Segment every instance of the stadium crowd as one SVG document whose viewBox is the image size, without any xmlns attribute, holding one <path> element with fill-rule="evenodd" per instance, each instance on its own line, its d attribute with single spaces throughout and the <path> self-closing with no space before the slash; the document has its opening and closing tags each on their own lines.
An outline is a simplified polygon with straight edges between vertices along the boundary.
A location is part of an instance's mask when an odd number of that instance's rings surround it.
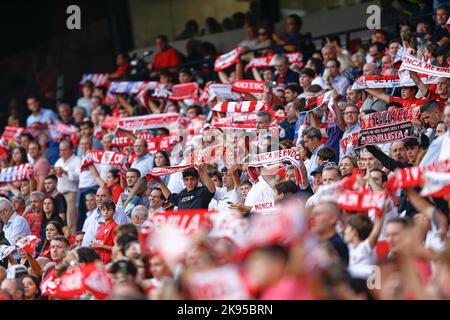
<svg viewBox="0 0 450 320">
<path fill-rule="evenodd" d="M 37 94 L 28 97 L 26 126 L 19 127 L 20 118 L 12 112 L 2 136 L 0 151 L 0 300 L 82 299 L 363 299 L 450 299 L 450 247 L 448 227 L 450 192 L 450 107 L 448 103 L 450 68 L 449 8 L 438 7 L 433 22 L 425 20 L 397 25 L 399 32 L 374 29 L 368 46 L 353 40 L 346 49 L 337 37 L 327 37 L 317 51 L 308 37 L 301 33 L 302 21 L 298 15 L 287 16 L 284 33 L 275 35 L 267 26 L 244 24 L 248 35 L 234 50 L 214 57 L 214 66 L 180 67 L 181 55 L 163 35 L 156 37 L 157 52 L 147 71 L 150 81 L 129 81 L 132 67 L 126 55 L 117 55 L 117 69 L 107 76 L 100 74 L 85 75 L 80 84 L 80 97 L 74 104 L 62 103 L 54 110 L 47 108 Z"/>
</svg>

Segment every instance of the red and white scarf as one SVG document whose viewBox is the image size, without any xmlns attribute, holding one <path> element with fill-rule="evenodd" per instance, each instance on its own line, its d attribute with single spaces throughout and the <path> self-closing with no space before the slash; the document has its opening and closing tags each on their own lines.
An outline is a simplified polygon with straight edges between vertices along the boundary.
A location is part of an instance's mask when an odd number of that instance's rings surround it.
<svg viewBox="0 0 450 320">
<path fill-rule="evenodd" d="M 410 54 L 406 53 L 403 59 L 402 64 L 400 67 L 399 72 L 403 70 L 407 70 L 414 71 L 418 73 L 430 75 L 430 76 L 450 78 L 450 68 L 446 68 L 432 65 L 432 64 L 420 60 L 414 56 Z"/>
<path fill-rule="evenodd" d="M 146 130 L 153 129 L 178 125 L 181 118 L 180 114 L 174 113 L 167 113 L 163 114 L 154 114 L 142 116 L 120 118 L 117 124 L 117 128 L 121 128 L 125 130 L 131 131 L 140 130 Z"/>
<path fill-rule="evenodd" d="M 340 194 L 337 199 L 337 203 L 340 208 L 344 210 L 355 211 L 359 212 L 374 209 L 377 215 L 382 215 L 384 205 L 388 195 L 384 192 L 370 192 L 366 190 L 363 191 L 347 190 Z"/>
<path fill-rule="evenodd" d="M 227 112 L 234 112 L 238 113 L 245 112 L 250 112 L 267 111 L 270 109 L 270 105 L 266 102 L 260 101 L 243 101 L 239 102 L 220 102 L 214 106 L 212 110 L 214 111 L 226 113 Z"/>
<path fill-rule="evenodd" d="M 111 84 L 108 92 L 112 94 L 135 94 L 141 91 L 149 90 L 151 89 L 155 89 L 158 85 L 159 83 L 155 81 L 138 81 L 132 82 L 122 81 L 118 81 L 116 82 L 112 82 Z"/>
<path fill-rule="evenodd" d="M 236 101 L 241 100 L 242 94 L 232 91 L 232 84 L 213 83 L 206 86 L 201 95 L 200 100 L 207 103 L 215 99 L 219 101 Z"/>
<path fill-rule="evenodd" d="M 300 163 L 301 159 L 300 154 L 296 148 L 287 149 L 252 155 L 250 161 L 248 168 L 248 172 L 251 177 L 254 181 L 258 181 L 258 177 L 254 169 L 258 167 L 270 167 L 274 165 L 279 164 L 285 161 L 290 161 L 294 165 L 295 169 L 296 180 L 299 185 L 303 182 L 302 176 L 300 170 Z"/>
<path fill-rule="evenodd" d="M 272 55 L 269 55 L 265 56 L 257 57 L 253 59 L 246 65 L 245 69 L 246 71 L 250 68 L 267 68 L 271 66 L 275 65 L 275 57 L 277 56 Z M 293 53 L 289 53 L 285 54 L 289 61 L 289 64 L 295 64 L 293 63 L 302 64 L 303 62 L 303 56 L 301 52 L 291 52 Z"/>
<path fill-rule="evenodd" d="M 352 90 L 357 90 L 369 88 L 373 89 L 378 88 L 408 87 L 416 86 L 412 79 L 408 76 L 393 75 L 395 76 L 373 76 L 357 77 L 352 87 Z M 423 83 L 428 84 L 434 84 L 438 82 L 436 77 L 424 74 L 418 74 Z"/>
<path fill-rule="evenodd" d="M 29 178 L 29 172 L 32 168 L 30 164 L 26 163 L 28 164 L 23 164 L 16 166 L 5 168 L 0 170 L 0 183 L 4 183 L 20 181 Z"/>
<path fill-rule="evenodd" d="M 252 113 L 250 114 L 245 114 L 241 116 L 222 118 L 212 122 L 212 126 L 217 128 L 228 129 L 256 129 L 256 123 L 257 113 Z M 271 123 L 268 128 L 276 127 L 278 125 Z"/>
<path fill-rule="evenodd" d="M 233 91 L 243 93 L 263 93 L 265 88 L 265 82 L 263 81 L 251 80 L 238 80 L 233 83 L 232 88 Z"/>
<path fill-rule="evenodd" d="M 215 61 L 214 68 L 215 72 L 221 71 L 237 63 L 240 55 L 242 54 L 243 50 L 243 49 L 239 47 L 225 54 L 218 56 Z"/>
<path fill-rule="evenodd" d="M 127 155 L 123 152 L 119 152 L 99 150 L 89 150 L 86 154 L 82 162 L 81 168 L 84 169 L 89 166 L 93 164 L 100 164 L 120 167 L 126 161 Z"/>
<path fill-rule="evenodd" d="M 197 83 L 193 82 L 188 83 L 180 84 L 172 86 L 172 94 L 169 98 L 169 99 L 174 100 L 195 99 L 195 95 L 198 91 L 198 87 Z"/>
<path fill-rule="evenodd" d="M 82 85 L 87 81 L 92 81 L 96 87 L 107 87 L 110 85 L 109 76 L 111 75 L 107 74 L 84 74 L 80 82 L 81 86 Z"/>
</svg>

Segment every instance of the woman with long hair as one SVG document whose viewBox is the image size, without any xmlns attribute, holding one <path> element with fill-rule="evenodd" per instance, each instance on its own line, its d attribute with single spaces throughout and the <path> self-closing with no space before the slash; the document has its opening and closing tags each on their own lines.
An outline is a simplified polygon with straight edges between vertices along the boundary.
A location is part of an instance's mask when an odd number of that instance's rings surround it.
<svg viewBox="0 0 450 320">
<path fill-rule="evenodd" d="M 41 300 L 43 299 L 40 288 L 40 281 L 37 277 L 29 275 L 25 275 L 20 278 L 20 280 L 24 287 L 24 300 Z"/>
<path fill-rule="evenodd" d="M 62 224 L 57 221 L 50 221 L 46 224 L 45 231 L 45 237 L 43 237 L 42 246 L 40 247 L 39 256 L 41 257 L 45 257 L 51 260 L 50 247 L 50 243 L 56 236 L 60 235 L 64 235 L 63 231 L 63 227 Z"/>
<path fill-rule="evenodd" d="M 354 157 L 349 155 L 345 155 L 339 162 L 339 163 L 338 167 L 342 177 L 349 176 L 353 175 L 352 174 L 354 169 L 358 167 L 357 159 Z"/>
<path fill-rule="evenodd" d="M 11 154 L 11 158 L 9 164 L 11 166 L 19 166 L 17 165 L 28 163 L 27 153 L 24 147 L 16 147 L 12 150 Z"/>
<path fill-rule="evenodd" d="M 124 205 L 125 210 L 124 210 L 128 217 L 131 217 L 131 213 L 134 208 L 138 205 L 142 205 L 144 204 L 143 197 L 145 194 L 147 190 L 147 185 L 148 185 L 146 177 L 141 177 L 137 182 L 131 191 Z"/>
<path fill-rule="evenodd" d="M 67 239 L 70 235 L 70 232 L 67 226 L 65 221 L 65 217 L 60 216 L 58 212 L 58 207 L 56 201 L 53 197 L 46 196 L 43 201 L 43 209 L 42 228 L 40 233 L 41 235 L 41 239 L 44 239 L 45 237 L 47 223 L 51 221 L 55 221 L 62 225 L 63 234 Z"/>
<path fill-rule="evenodd" d="M 159 150 L 161 151 L 157 151 L 154 156 L 153 166 L 154 168 L 159 167 L 169 166 L 171 165 L 170 160 L 170 158 L 167 152 L 163 150 Z M 166 185 L 167 185 L 170 178 L 170 175 L 168 175 L 161 177 L 161 178 Z"/>
</svg>

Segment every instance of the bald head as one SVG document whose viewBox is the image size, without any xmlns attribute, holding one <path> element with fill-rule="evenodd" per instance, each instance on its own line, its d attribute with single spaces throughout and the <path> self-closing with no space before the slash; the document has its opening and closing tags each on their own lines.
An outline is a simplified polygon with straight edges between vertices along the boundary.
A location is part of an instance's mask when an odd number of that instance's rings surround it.
<svg viewBox="0 0 450 320">
<path fill-rule="evenodd" d="M 377 73 L 378 69 L 376 64 L 371 62 L 372 63 L 366 63 L 363 67 L 363 76 L 375 76 Z"/>
</svg>

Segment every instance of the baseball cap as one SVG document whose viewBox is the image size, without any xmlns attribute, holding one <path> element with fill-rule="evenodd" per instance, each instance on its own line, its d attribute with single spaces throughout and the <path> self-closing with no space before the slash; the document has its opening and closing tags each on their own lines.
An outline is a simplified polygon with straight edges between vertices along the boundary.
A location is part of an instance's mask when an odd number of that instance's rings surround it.
<svg viewBox="0 0 450 320">
<path fill-rule="evenodd" d="M 26 275 L 28 275 L 28 270 L 25 266 L 21 265 L 12 265 L 14 266 L 10 266 L 7 271 L 7 279 L 18 279 L 23 276 Z"/>
<path fill-rule="evenodd" d="M 332 162 L 323 162 L 320 166 L 316 167 L 316 169 L 311 172 L 310 175 L 313 176 L 318 173 L 322 174 L 323 169 L 327 167 L 337 167 L 336 163 Z"/>
<path fill-rule="evenodd" d="M 404 143 L 405 147 L 408 147 L 419 146 L 419 142 L 418 138 L 414 136 L 409 136 L 411 137 L 407 137 L 404 139 Z"/>
</svg>

